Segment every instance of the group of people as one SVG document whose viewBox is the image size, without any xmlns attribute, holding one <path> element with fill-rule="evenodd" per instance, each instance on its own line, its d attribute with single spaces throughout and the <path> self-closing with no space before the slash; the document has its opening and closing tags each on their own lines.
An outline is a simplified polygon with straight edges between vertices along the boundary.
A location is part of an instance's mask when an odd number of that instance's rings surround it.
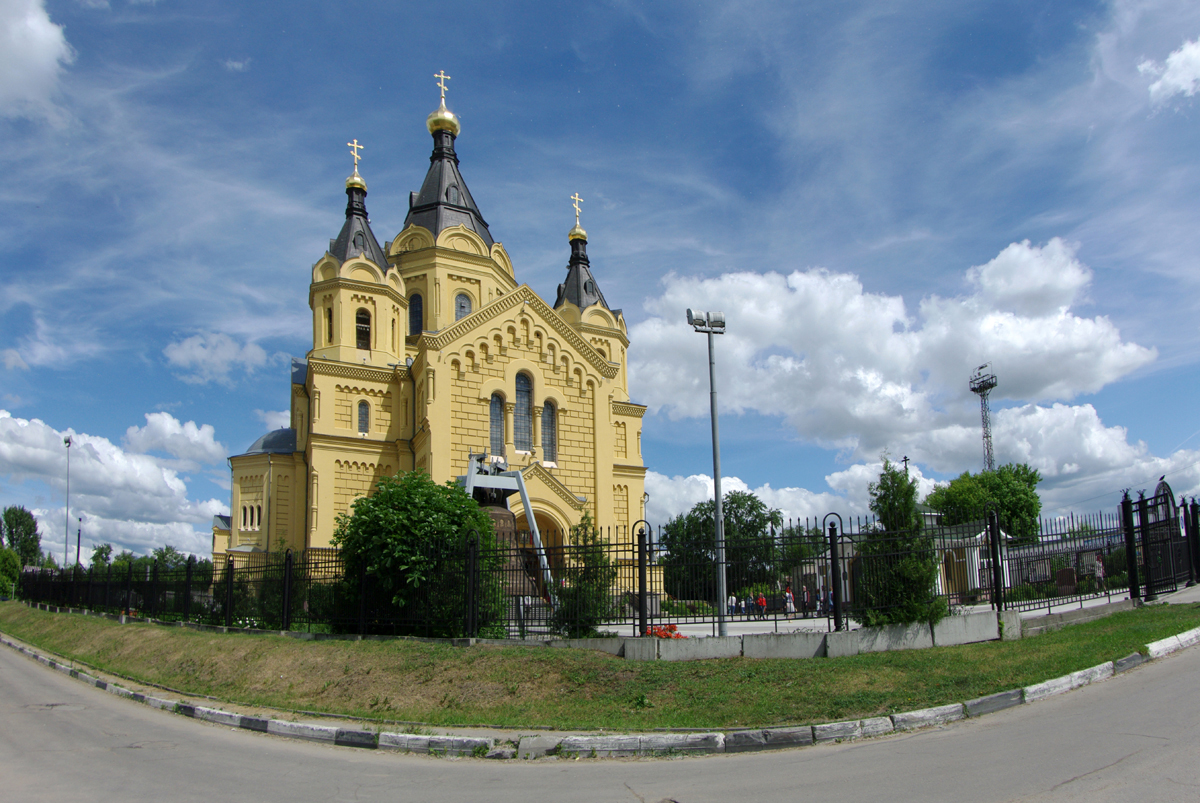
<svg viewBox="0 0 1200 803">
<path fill-rule="evenodd" d="M 793 591 L 789 582 L 783 591 L 783 607 L 786 618 L 791 619 L 798 614 L 806 618 L 814 613 L 819 616 L 826 615 L 833 607 L 832 590 L 822 589 L 814 595 L 807 586 L 801 586 L 800 599 Z M 768 605 L 765 594 L 760 591 L 756 596 L 751 594 L 743 598 L 731 593 L 727 600 L 727 612 L 729 616 L 741 615 L 761 619 L 766 618 Z"/>
</svg>

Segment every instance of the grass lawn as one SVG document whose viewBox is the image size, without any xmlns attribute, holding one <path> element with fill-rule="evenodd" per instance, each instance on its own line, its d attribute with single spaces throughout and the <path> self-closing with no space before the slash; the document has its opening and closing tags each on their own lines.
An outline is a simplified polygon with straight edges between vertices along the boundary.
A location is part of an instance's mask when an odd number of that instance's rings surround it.
<svg viewBox="0 0 1200 803">
<path fill-rule="evenodd" d="M 202 633 L 183 628 L 136 624 L 123 625 L 101 618 L 41 612 L 10 601 L 0 604 L 0 630 L 35 646 L 113 673 L 199 695 L 209 695 L 234 703 L 449 726 L 454 725 L 628 731 L 666 727 L 715 729 L 813 723 L 873 716 L 956 702 L 1031 684 L 1128 655 L 1148 643 L 1200 625 L 1200 604 L 1148 606 L 1028 639 L 827 659 L 797 660 L 733 658 L 692 662 L 633 662 L 589 650 L 476 646 L 467 648 L 407 641 L 302 641 L 276 636 Z"/>
</svg>

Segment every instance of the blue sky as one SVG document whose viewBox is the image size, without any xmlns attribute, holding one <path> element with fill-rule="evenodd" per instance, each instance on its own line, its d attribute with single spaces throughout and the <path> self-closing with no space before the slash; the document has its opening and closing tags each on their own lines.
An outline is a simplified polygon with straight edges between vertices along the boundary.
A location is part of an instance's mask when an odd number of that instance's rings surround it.
<svg viewBox="0 0 1200 803">
<path fill-rule="evenodd" d="M 308 272 L 342 224 L 349 139 L 361 141 L 373 228 L 382 240 L 396 235 L 432 147 L 423 119 L 437 104 L 436 71 L 451 74 L 447 103 L 461 118 L 460 167 L 492 231 L 511 253 L 519 279 L 550 298 L 566 267 L 571 193 L 580 192 L 594 271 L 607 298 L 631 322 L 631 394 L 650 407 L 643 440 L 653 517 L 663 520 L 711 492 L 705 344 L 682 320 L 685 307 L 725 310 L 730 331 L 717 342 L 726 487 L 750 488 L 792 516 L 862 512 L 882 453 L 911 456 L 924 488 L 982 464 L 977 401 L 966 389 L 971 369 L 991 360 L 1000 379 L 993 397 L 996 456 L 1038 466 L 1047 513 L 1113 508 L 1123 487 L 1148 487 L 1164 473 L 1179 493 L 1200 492 L 1196 305 L 1200 254 L 1200 6 L 1190 2 L 716 3 L 259 3 L 0 0 L 0 177 L 0 502 L 36 508 L 48 543 L 63 539 L 64 433 L 72 432 L 72 517 L 83 515 L 84 544 L 106 540 L 139 552 L 164 543 L 203 553 L 211 516 L 228 505 L 228 457 L 277 424 L 288 402 L 287 363 L 309 347 Z"/>
</svg>

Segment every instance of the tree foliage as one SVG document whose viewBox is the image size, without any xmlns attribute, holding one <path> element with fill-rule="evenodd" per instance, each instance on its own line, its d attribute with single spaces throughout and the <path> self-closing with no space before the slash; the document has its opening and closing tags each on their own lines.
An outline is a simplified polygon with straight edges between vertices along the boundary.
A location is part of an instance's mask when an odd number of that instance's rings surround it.
<svg viewBox="0 0 1200 803">
<path fill-rule="evenodd" d="M 110 543 L 105 543 L 92 546 L 93 548 L 90 563 L 91 567 L 98 569 L 111 563 L 113 547 Z"/>
<path fill-rule="evenodd" d="M 618 569 L 610 557 L 606 542 L 595 526 L 589 511 L 585 511 L 581 524 L 571 528 L 571 549 L 567 551 L 569 563 L 559 575 L 562 582 L 555 592 L 556 604 L 550 620 L 551 628 L 561 635 L 571 638 L 586 638 L 600 635 L 599 625 L 613 618 L 616 611 L 614 588 Z"/>
<path fill-rule="evenodd" d="M 782 513 L 766 505 L 751 492 L 732 491 L 723 495 L 727 590 L 760 583 L 776 583 L 779 572 L 773 528 L 782 527 Z M 662 546 L 666 554 L 662 561 L 665 591 L 673 597 L 717 603 L 715 566 L 716 562 L 715 502 L 707 499 L 668 522 L 663 531 Z"/>
<path fill-rule="evenodd" d="M 975 474 L 966 471 L 947 485 L 937 487 L 926 499 L 926 504 L 941 513 L 944 524 L 953 525 L 984 519 L 989 508 L 997 510 L 1002 530 L 1018 543 L 1030 543 L 1037 539 L 1041 504 L 1036 488 L 1042 479 L 1039 472 L 1025 463 L 999 466 L 995 471 Z"/>
<path fill-rule="evenodd" d="M 485 628 L 500 615 L 501 598 L 493 564 L 498 560 L 491 519 L 462 488 L 452 482 L 438 486 L 425 472 L 419 470 L 379 479 L 374 494 L 355 500 L 351 514 L 341 514 L 331 542 L 339 549 L 346 568 L 346 581 L 352 593 L 363 593 L 358 581 L 365 573 L 372 598 L 380 604 L 394 608 L 418 607 L 427 612 L 428 635 L 461 636 L 464 631 L 466 596 L 461 570 L 467 537 L 474 532 L 479 536 L 479 624 Z"/>
<path fill-rule="evenodd" d="M 8 506 L 0 517 L 3 523 L 3 533 L 8 547 L 16 552 L 22 565 L 38 566 L 41 562 L 40 538 L 36 520 L 32 513 L 22 506 Z"/>
<path fill-rule="evenodd" d="M 945 600 L 935 595 L 938 563 L 932 539 L 923 533 L 917 509 L 917 482 L 885 457 L 879 480 L 869 485 L 870 508 L 879 519 L 881 527 L 865 533 L 856 546 L 854 617 L 865 626 L 923 623 L 936 624 L 946 613 Z"/>
<path fill-rule="evenodd" d="M 8 548 L 0 548 L 0 595 L 7 596 L 15 592 L 15 584 L 19 578 L 21 570 L 20 559 L 16 551 Z"/>
</svg>

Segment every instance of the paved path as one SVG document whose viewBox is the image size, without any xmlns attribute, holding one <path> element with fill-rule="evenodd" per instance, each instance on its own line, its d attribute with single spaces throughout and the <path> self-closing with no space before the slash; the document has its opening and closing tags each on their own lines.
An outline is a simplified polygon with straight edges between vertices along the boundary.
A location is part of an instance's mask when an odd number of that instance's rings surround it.
<svg viewBox="0 0 1200 803">
<path fill-rule="evenodd" d="M 1127 800 L 1192 801 L 1200 798 L 1200 680 L 1200 648 L 1193 648 L 1112 679 L 1058 697 L 943 728 L 842 745 L 821 745 L 792 751 L 668 760 L 495 762 L 396 755 L 302 743 L 200 723 L 112 697 L 45 668 L 9 650 L 0 650 L 0 799 L 18 801 L 248 801 L 416 801 L 661 801 L 887 801 Z"/>
</svg>

